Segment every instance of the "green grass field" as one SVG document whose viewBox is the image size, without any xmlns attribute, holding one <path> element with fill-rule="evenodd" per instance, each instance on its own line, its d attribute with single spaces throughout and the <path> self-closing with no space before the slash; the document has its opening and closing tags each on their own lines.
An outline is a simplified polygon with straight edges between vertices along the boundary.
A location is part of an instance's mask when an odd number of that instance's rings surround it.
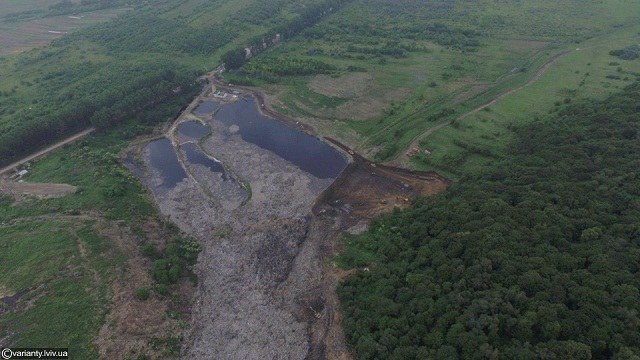
<svg viewBox="0 0 640 360">
<path fill-rule="evenodd" d="M 69 347 L 73 359 L 90 359 L 98 357 L 95 341 L 111 306 L 112 286 L 117 274 L 121 274 L 134 255 L 109 235 L 110 228 L 124 228 L 132 237 L 118 240 L 142 246 L 156 243 L 179 235 L 179 230 L 170 226 L 153 236 L 141 229 L 150 220 L 163 223 L 142 184 L 120 163 L 120 153 L 134 136 L 150 132 L 150 127 L 131 120 L 127 125 L 106 134 L 96 134 L 59 150 L 27 166 L 30 172 L 24 181 L 38 183 L 62 183 L 78 186 L 77 192 L 66 197 L 45 199 L 0 197 L 0 261 L 3 270 L 0 276 L 0 298 L 23 292 L 15 307 L 0 315 L 0 338 L 3 344 L 28 347 Z M 152 294 L 175 307 L 182 306 L 172 286 L 158 283 Z M 163 358 L 175 358 L 176 350 L 173 341 L 147 345 L 158 353 L 164 353 Z M 165 120 L 169 120 L 186 98 L 166 105 L 165 112 L 156 112 Z M 175 313 L 159 314 L 173 321 L 187 321 Z M 152 260 L 162 259 L 162 249 L 155 248 Z M 165 334 L 152 334 L 160 339 Z M 182 272 L 183 277 L 189 276 L 189 272 Z M 144 348 L 133 357 L 144 353 Z"/>
<path fill-rule="evenodd" d="M 458 121 L 454 126 L 448 126 L 432 134 L 421 142 L 421 146 L 432 151 L 431 157 L 419 156 L 414 159 L 413 166 L 424 169 L 434 169 L 455 177 L 461 176 L 467 171 L 474 171 L 492 161 L 492 157 L 482 155 L 483 152 L 490 152 L 499 157 L 505 155 L 501 152 L 513 139 L 509 126 L 526 123 L 536 118 L 541 118 L 578 99 L 587 99 L 600 100 L 617 91 L 640 76 L 640 61 L 624 61 L 609 55 L 609 51 L 627 46 L 639 35 L 640 26 L 632 26 L 576 44 L 571 45 L 569 54 L 558 61 L 536 82 L 520 91 L 504 98 L 490 107 L 488 111 L 482 111 Z"/>
<path fill-rule="evenodd" d="M 251 77 L 256 71 L 244 75 L 243 70 L 227 75 L 230 82 L 249 81 L 264 88 L 274 96 L 276 109 L 305 119 L 322 135 L 337 137 L 381 161 L 389 160 L 404 152 L 408 145 L 428 129 L 440 123 L 454 120 L 468 111 L 528 82 L 545 63 L 555 55 L 565 51 L 572 52 L 550 67 L 546 75 L 536 83 L 516 94 L 506 97 L 489 109 L 444 128 L 423 141 L 422 148 L 434 151 L 431 157 L 415 157 L 409 165 L 423 169 L 434 169 L 455 178 L 482 165 L 496 156 L 512 138 L 507 125 L 535 119 L 557 107 L 554 103 L 586 98 L 602 98 L 634 78 L 639 62 L 621 62 L 608 55 L 609 51 L 631 45 L 638 40 L 638 18 L 632 15 L 640 11 L 640 4 L 621 0 L 609 0 L 596 3 L 540 1 L 534 2 L 454 2 L 435 4 L 406 1 L 399 4 L 378 0 L 355 1 L 301 35 L 254 60 L 260 65 L 245 65 L 246 69 L 261 68 L 266 76 Z M 328 75 L 274 76 L 269 67 L 286 58 L 321 61 L 339 69 Z M 367 76 L 353 77 L 356 72 L 366 72 Z M 419 33 L 426 28 L 434 31 Z M 608 65 L 615 61 L 622 65 Z"/>
<path fill-rule="evenodd" d="M 0 238 L 0 260 L 3 265 L 0 283 L 3 294 L 11 294 L 27 289 L 27 293 L 20 299 L 19 311 L 10 311 L 0 318 L 0 334 L 7 335 L 10 343 L 20 347 L 68 347 L 73 357 L 79 359 L 97 358 L 97 353 L 91 343 L 102 323 L 106 308 L 109 281 L 113 270 L 122 264 L 123 255 L 114 253 L 115 249 L 108 241 L 96 235 L 89 222 L 54 220 L 33 221 L 29 220 L 15 225 L 3 226 Z"/>
<path fill-rule="evenodd" d="M 130 255 L 124 253 L 108 239 L 97 234 L 94 228 L 95 221 L 122 221 L 132 227 L 143 219 L 154 215 L 154 210 L 142 187 L 117 162 L 117 151 L 126 143 L 113 136 L 84 140 L 84 144 L 69 146 L 33 164 L 27 181 L 66 183 L 78 186 L 78 192 L 67 197 L 55 199 L 25 199 L 18 201 L 5 197 L 0 199 L 0 261 L 3 270 L 0 274 L 0 297 L 10 296 L 21 291 L 27 291 L 18 301 L 16 308 L 0 316 L 0 336 L 5 344 L 27 347 L 69 347 L 74 359 L 97 358 L 96 348 L 92 343 L 102 325 L 110 294 L 110 285 L 116 271 Z"/>
</svg>

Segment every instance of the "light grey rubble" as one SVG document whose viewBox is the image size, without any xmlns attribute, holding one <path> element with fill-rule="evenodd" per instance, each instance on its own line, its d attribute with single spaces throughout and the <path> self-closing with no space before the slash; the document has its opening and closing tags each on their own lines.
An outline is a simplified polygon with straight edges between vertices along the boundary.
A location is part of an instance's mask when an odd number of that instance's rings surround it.
<svg viewBox="0 0 640 360">
<path fill-rule="evenodd" d="M 237 193 L 229 189 L 229 184 L 223 184 L 220 174 L 214 174 L 204 167 L 187 165 L 190 175 L 167 193 L 158 189 L 158 172 L 151 170 L 146 183 L 151 188 L 161 212 L 172 219 L 183 231 L 199 239 L 203 247 L 196 270 L 199 279 L 199 289 L 192 313 L 191 329 L 184 344 L 183 359 L 303 359 L 308 356 L 311 347 L 309 309 L 315 307 L 320 312 L 322 305 L 321 292 L 317 291 L 322 280 L 322 268 L 319 244 L 308 239 L 310 228 L 318 225 L 309 217 L 316 197 L 334 180 L 316 178 L 270 152 L 244 141 L 216 120 L 210 120 L 212 135 L 202 144 L 205 151 L 223 162 L 241 182 L 248 184 L 251 190 L 251 199 L 242 204 Z M 151 168 L 148 154 L 142 153 L 146 168 Z"/>
</svg>

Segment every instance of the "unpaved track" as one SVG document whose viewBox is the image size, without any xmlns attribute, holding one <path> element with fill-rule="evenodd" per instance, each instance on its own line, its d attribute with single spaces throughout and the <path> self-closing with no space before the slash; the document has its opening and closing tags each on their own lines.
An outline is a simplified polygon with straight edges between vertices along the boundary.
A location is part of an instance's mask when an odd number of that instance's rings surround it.
<svg viewBox="0 0 640 360">
<path fill-rule="evenodd" d="M 525 83 L 517 87 L 501 93 L 490 101 L 467 112 L 458 117 L 457 120 L 463 119 L 493 105 L 502 99 L 517 92 L 518 92 L 536 82 L 545 74 L 547 70 L 563 57 L 570 53 L 570 51 L 565 51 L 555 55 L 539 68 L 533 76 Z M 424 132 L 415 137 L 410 144 L 393 159 L 388 163 L 391 165 L 399 166 L 407 164 L 409 160 L 409 156 L 407 156 L 407 152 L 414 148 L 419 147 L 419 145 L 422 140 L 436 131 L 452 123 L 452 121 L 446 121 L 435 125 Z"/>
<path fill-rule="evenodd" d="M 31 155 L 24 158 L 5 167 L 0 170 L 0 175 L 7 173 L 19 166 L 25 163 L 47 154 L 65 145 L 73 142 L 87 135 L 96 130 L 93 126 L 90 128 L 85 130 L 70 137 L 60 141 L 50 146 Z"/>
<path fill-rule="evenodd" d="M 513 89 L 507 91 L 499 95 L 495 98 L 487 103 L 476 108 L 462 115 L 457 119 L 462 119 L 478 112 L 494 104 L 500 100 L 527 87 L 532 84 L 538 81 L 547 70 L 559 60 L 571 51 L 564 51 L 554 56 L 538 69 L 532 78 L 524 84 L 520 86 Z"/>
</svg>

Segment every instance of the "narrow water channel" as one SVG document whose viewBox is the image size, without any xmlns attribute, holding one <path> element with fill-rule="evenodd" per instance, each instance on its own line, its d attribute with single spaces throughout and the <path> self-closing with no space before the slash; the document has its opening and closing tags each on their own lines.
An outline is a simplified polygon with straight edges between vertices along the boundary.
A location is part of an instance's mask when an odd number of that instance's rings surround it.
<svg viewBox="0 0 640 360">
<path fill-rule="evenodd" d="M 221 173 L 223 181 L 228 181 L 234 178 L 229 177 L 224 168 L 222 164 L 218 161 L 212 159 L 205 155 L 196 144 L 192 143 L 185 143 L 180 146 L 186 155 L 187 162 L 191 164 L 197 164 L 205 166 L 209 168 L 212 172 L 217 173 Z"/>
</svg>

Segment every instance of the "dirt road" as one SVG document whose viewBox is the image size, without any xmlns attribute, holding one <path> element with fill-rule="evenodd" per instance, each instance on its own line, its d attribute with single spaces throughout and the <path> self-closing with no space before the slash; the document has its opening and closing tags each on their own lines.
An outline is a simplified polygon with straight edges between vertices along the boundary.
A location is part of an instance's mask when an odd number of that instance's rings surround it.
<svg viewBox="0 0 640 360">
<path fill-rule="evenodd" d="M 92 127 L 70 137 L 60 141 L 54 144 L 31 155 L 24 158 L 5 167 L 0 170 L 0 176 L 9 173 L 10 171 L 23 164 L 30 161 L 47 154 L 65 145 L 73 142 L 89 134 L 96 129 Z"/>
<path fill-rule="evenodd" d="M 506 97 L 520 91 L 534 83 L 540 79 L 548 69 L 563 57 L 567 55 L 571 51 L 565 51 L 555 55 L 539 68 L 533 76 L 525 83 L 517 87 L 504 92 L 500 94 L 488 102 L 469 111 L 461 115 L 457 120 L 463 119 L 480 111 L 496 103 Z M 411 149 L 418 148 L 421 141 L 434 132 L 450 124 L 453 121 L 446 121 L 435 125 L 419 135 L 402 151 L 392 160 L 388 163 L 397 166 L 407 165 L 410 157 L 407 154 Z"/>
</svg>

